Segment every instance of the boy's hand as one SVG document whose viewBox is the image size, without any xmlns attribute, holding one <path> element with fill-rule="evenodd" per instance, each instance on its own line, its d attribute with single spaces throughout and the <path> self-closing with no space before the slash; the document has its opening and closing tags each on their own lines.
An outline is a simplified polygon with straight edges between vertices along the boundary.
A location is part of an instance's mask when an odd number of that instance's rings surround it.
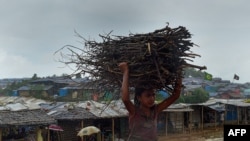
<svg viewBox="0 0 250 141">
<path fill-rule="evenodd" d="M 128 71 L 128 63 L 126 62 L 122 62 L 118 64 L 119 67 L 123 73 L 127 71 Z"/>
</svg>

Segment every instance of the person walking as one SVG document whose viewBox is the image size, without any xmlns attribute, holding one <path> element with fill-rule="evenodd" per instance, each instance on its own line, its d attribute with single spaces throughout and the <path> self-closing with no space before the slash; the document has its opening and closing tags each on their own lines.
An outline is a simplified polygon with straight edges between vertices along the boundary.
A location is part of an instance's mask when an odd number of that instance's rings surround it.
<svg viewBox="0 0 250 141">
<path fill-rule="evenodd" d="M 127 141 L 157 141 L 158 138 L 157 133 L 157 117 L 160 112 L 161 112 L 173 103 L 179 98 L 181 92 L 182 84 L 182 74 L 181 70 L 178 74 L 178 78 L 175 83 L 173 91 L 171 96 L 165 99 L 161 102 L 157 104 L 155 104 L 155 90 L 152 88 L 146 88 L 136 87 L 135 90 L 134 103 L 130 100 L 129 87 L 129 67 L 127 62 L 122 62 L 118 65 L 119 67 L 123 73 L 123 77 L 122 84 L 121 88 L 122 100 L 125 106 L 129 113 L 129 135 L 127 139 Z"/>
</svg>

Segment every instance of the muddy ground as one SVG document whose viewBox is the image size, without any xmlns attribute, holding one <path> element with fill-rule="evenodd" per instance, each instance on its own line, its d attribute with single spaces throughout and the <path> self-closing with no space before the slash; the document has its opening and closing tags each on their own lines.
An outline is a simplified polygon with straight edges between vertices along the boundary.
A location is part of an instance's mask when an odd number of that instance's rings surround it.
<svg viewBox="0 0 250 141">
<path fill-rule="evenodd" d="M 223 129 L 221 128 L 211 128 L 213 129 L 208 129 L 201 131 L 193 131 L 189 133 L 179 134 L 173 134 L 166 136 L 160 136 L 160 137 L 158 141 L 223 141 Z"/>
</svg>

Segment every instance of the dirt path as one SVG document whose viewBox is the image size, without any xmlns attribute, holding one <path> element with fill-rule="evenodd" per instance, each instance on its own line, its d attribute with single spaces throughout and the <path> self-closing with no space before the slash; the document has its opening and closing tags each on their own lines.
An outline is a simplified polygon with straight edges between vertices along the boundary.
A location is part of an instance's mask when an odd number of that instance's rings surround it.
<svg viewBox="0 0 250 141">
<path fill-rule="evenodd" d="M 215 129 L 209 129 L 201 131 L 196 131 L 191 133 L 181 134 L 174 134 L 166 136 L 160 136 L 160 137 L 158 141 L 223 141 L 223 130 L 222 128 L 219 128 Z"/>
</svg>

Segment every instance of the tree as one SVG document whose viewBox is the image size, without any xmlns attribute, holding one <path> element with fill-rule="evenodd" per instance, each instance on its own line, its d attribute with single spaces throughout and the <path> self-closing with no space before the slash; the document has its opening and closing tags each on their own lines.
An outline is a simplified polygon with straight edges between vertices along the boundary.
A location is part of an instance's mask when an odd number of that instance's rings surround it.
<svg viewBox="0 0 250 141">
<path fill-rule="evenodd" d="M 36 73 L 32 76 L 32 78 L 30 79 L 34 80 L 38 79 L 38 77 Z"/>
<path fill-rule="evenodd" d="M 180 97 L 177 101 L 178 103 L 182 102 L 180 103 L 201 103 L 206 102 L 209 98 L 209 93 L 202 88 L 195 88 L 197 89 L 193 89 L 195 90 L 191 92 L 193 94 L 186 96 L 182 96 L 184 95 L 180 96 Z"/>
<path fill-rule="evenodd" d="M 22 86 L 26 85 L 31 81 L 28 79 L 24 79 L 20 82 L 14 82 L 8 85 L 5 89 L 1 89 L 0 92 L 2 94 L 6 96 L 11 96 L 13 94 L 13 90 L 16 90 Z"/>
</svg>

